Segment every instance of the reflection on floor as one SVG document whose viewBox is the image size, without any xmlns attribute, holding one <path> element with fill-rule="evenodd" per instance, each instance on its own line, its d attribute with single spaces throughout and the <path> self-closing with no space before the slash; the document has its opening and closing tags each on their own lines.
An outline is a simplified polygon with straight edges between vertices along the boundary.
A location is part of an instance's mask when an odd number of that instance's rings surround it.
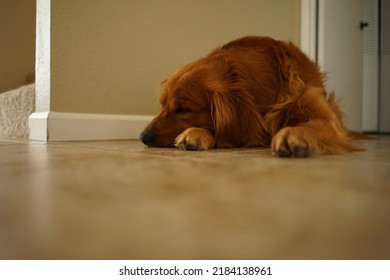
<svg viewBox="0 0 390 280">
<path fill-rule="evenodd" d="M 201 152 L 180 151 L 173 149 L 149 149 L 137 141 L 123 141 L 48 143 L 5 140 L 0 141 L 0 259 L 383 259 L 390 259 L 390 137 L 382 136 L 372 141 L 359 142 L 367 151 L 357 153 L 299 159 L 273 158 L 269 149 L 212 150 Z"/>
</svg>

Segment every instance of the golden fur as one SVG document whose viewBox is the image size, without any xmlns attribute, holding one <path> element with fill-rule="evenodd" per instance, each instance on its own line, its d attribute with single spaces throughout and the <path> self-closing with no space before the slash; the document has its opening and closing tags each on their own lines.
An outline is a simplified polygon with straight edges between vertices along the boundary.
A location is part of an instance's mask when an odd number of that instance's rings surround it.
<svg viewBox="0 0 390 280">
<path fill-rule="evenodd" d="M 153 147 L 175 147 L 191 150 L 204 150 L 213 148 L 260 147 L 272 147 L 273 154 L 277 156 L 304 157 L 314 154 L 331 154 L 361 150 L 350 143 L 353 134 L 346 129 L 342 122 L 342 114 L 335 100 L 334 94 L 327 94 L 324 85 L 324 75 L 320 72 L 319 67 L 293 44 L 266 37 L 249 36 L 232 41 L 215 50 L 205 57 L 181 67 L 171 74 L 162 84 L 161 111 L 145 129 L 139 138 L 147 145 Z"/>
</svg>

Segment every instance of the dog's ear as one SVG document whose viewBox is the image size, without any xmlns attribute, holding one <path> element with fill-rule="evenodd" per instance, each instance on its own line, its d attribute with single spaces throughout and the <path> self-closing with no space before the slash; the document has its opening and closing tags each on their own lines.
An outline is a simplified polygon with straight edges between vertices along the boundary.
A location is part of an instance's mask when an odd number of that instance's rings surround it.
<svg viewBox="0 0 390 280">
<path fill-rule="evenodd" d="M 226 93 L 222 92 L 213 92 L 211 99 L 211 112 L 213 120 L 217 145 L 217 147 L 228 148 L 232 147 L 251 146 L 258 145 L 263 146 L 268 145 L 265 135 L 266 132 L 264 122 L 261 116 L 258 112 L 252 99 L 247 96 L 247 94 L 240 92 L 230 92 Z"/>
<path fill-rule="evenodd" d="M 214 125 L 216 141 L 218 147 L 232 147 L 239 146 L 239 138 L 238 119 L 237 104 L 235 104 L 234 100 L 230 100 L 231 98 L 225 94 L 220 92 L 215 92 L 212 96 L 211 103 L 212 117 Z"/>
</svg>

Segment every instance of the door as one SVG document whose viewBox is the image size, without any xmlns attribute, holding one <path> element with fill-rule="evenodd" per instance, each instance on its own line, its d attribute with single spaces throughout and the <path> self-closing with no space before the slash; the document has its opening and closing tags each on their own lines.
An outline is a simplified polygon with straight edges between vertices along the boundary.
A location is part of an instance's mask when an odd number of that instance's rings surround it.
<svg viewBox="0 0 390 280">
<path fill-rule="evenodd" d="M 370 132 L 378 132 L 379 128 L 379 110 L 378 106 L 379 102 L 379 0 L 364 0 L 364 12 L 362 25 L 363 31 L 363 109 L 363 117 L 362 121 L 363 131 Z"/>
<path fill-rule="evenodd" d="M 363 49 L 363 130 L 369 132 L 390 133 L 390 39 L 390 0 L 364 0 L 364 21 L 365 27 L 363 33 L 364 38 Z"/>
<path fill-rule="evenodd" d="M 362 93 L 363 49 L 363 33 L 360 28 L 360 22 L 363 18 L 363 0 L 319 0 L 318 4 L 318 61 L 322 70 L 328 73 L 327 87 L 329 91 L 335 91 L 337 96 L 340 100 L 341 107 L 345 114 L 345 122 L 348 128 L 354 130 L 362 131 Z"/>
<path fill-rule="evenodd" d="M 379 132 L 386 133 L 390 133 L 390 0 L 381 0 L 380 3 L 380 69 L 380 79 L 379 114 Z"/>
</svg>

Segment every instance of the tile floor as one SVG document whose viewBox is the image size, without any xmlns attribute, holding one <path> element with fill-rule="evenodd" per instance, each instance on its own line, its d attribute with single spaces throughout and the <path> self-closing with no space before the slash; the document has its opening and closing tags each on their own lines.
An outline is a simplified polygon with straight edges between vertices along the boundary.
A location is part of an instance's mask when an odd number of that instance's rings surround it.
<svg viewBox="0 0 390 280">
<path fill-rule="evenodd" d="M 272 158 L 269 149 L 214 150 L 199 152 L 147 148 L 138 141 L 121 141 L 48 143 L 6 140 L 0 141 L 0 259 L 390 259 L 390 136 L 380 136 L 377 140 L 359 142 L 368 151 L 357 153 L 301 159 Z"/>
</svg>

